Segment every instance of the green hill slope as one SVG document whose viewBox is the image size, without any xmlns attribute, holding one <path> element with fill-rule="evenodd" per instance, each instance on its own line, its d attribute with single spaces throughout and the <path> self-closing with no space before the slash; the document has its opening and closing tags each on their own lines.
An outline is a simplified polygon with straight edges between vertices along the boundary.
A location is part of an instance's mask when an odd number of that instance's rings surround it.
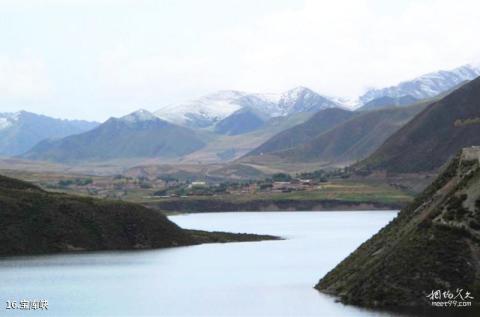
<svg viewBox="0 0 480 317">
<path fill-rule="evenodd" d="M 250 152 L 247 156 L 251 156 L 270 153 L 291 148 L 309 141 L 321 134 L 346 121 L 355 116 L 354 112 L 337 108 L 329 108 L 318 112 L 305 122 L 283 131 L 277 134 L 255 149 Z"/>
<path fill-rule="evenodd" d="M 28 183 L 0 176 L 0 216 L 2 220 L 0 227 L 0 254 L 5 255 L 55 252 L 77 250 L 129 249 L 166 247 L 180 245 L 194 244 L 195 240 L 187 233 L 159 213 L 150 210 L 138 205 L 118 202 L 113 202 L 46 192 Z"/>
<path fill-rule="evenodd" d="M 50 193 L 28 183 L 0 175 L 0 256 L 11 255 L 38 254 L 72 251 L 93 250 L 113 250 L 158 248 L 212 242 L 249 241 L 274 238 L 267 236 L 263 236 L 222 233 L 213 233 L 197 231 L 183 230 L 160 213 L 135 204 L 102 200 L 56 193 Z"/>
<path fill-rule="evenodd" d="M 346 164 L 366 157 L 376 150 L 386 139 L 410 120 L 426 106 L 425 104 L 417 104 L 413 106 L 356 113 L 350 113 L 343 117 L 343 121 L 331 121 L 331 129 L 320 129 L 320 125 L 312 130 L 321 131 L 316 135 L 306 128 L 314 125 L 315 120 L 309 120 L 309 125 L 300 125 L 286 131 L 291 132 L 293 137 L 289 138 L 281 133 L 276 136 L 251 153 L 256 154 L 243 157 L 242 161 L 254 164 L 273 165 L 281 163 L 289 164 L 310 163 L 320 163 L 326 165 Z M 290 148 L 283 147 L 287 142 Z M 266 151 L 266 145 L 272 151 Z M 329 117 L 322 116 L 328 121 Z M 282 147 L 282 150 L 274 150 Z"/>
<path fill-rule="evenodd" d="M 394 134 L 368 158 L 355 167 L 362 169 L 381 170 L 397 173 L 422 172 L 427 171 L 435 171 L 444 164 L 457 152 L 464 147 L 480 144 L 480 77 L 459 88 L 440 100 L 431 104 L 406 125 Z"/>
<path fill-rule="evenodd" d="M 278 157 L 291 162 L 305 162 L 318 161 L 327 162 L 331 161 L 340 162 L 349 162 L 364 158 L 370 154 L 375 150 L 392 134 L 399 129 L 418 113 L 422 110 L 422 106 L 413 106 L 404 108 L 386 109 L 369 112 L 341 124 L 306 143 L 297 146 L 289 150 L 275 153 Z"/>
<path fill-rule="evenodd" d="M 41 142 L 30 151 L 22 156 L 28 159 L 63 162 L 96 161 L 103 160 L 129 158 L 177 157 L 190 153 L 203 147 L 204 143 L 192 130 L 166 122 L 145 111 L 140 111 L 121 118 L 111 118 L 93 130 L 80 134 L 71 136 L 58 140 Z"/>
<path fill-rule="evenodd" d="M 19 155 L 29 150 L 39 142 L 45 139 L 56 138 L 62 138 L 71 135 L 82 133 L 97 127 L 99 123 L 77 120 L 65 120 L 57 119 L 24 111 L 14 113 L 0 113 L 0 155 L 5 156 L 12 156 Z"/>
<path fill-rule="evenodd" d="M 480 149 L 466 149 L 451 162 L 444 172 L 410 205 L 401 211 L 395 219 L 360 247 L 324 277 L 320 281 L 315 287 L 320 291 L 340 296 L 343 302 L 365 306 L 422 306 L 431 307 L 431 301 L 426 297 L 434 290 L 450 291 L 455 294 L 457 288 L 470 292 L 475 299 L 474 305 L 480 304 L 478 296 L 480 289 L 480 196 Z"/>
<path fill-rule="evenodd" d="M 260 112 L 248 107 L 244 107 L 229 116 L 220 121 L 215 125 L 214 130 L 217 133 L 225 135 L 239 135 L 247 133 L 253 131 L 257 130 L 264 125 L 268 118 Z"/>
</svg>

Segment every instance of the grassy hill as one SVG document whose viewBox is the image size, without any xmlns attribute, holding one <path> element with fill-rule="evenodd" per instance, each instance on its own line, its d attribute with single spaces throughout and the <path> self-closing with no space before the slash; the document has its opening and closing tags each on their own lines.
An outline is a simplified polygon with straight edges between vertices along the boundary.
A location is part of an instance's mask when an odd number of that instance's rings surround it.
<svg viewBox="0 0 480 317">
<path fill-rule="evenodd" d="M 313 139 L 324 132 L 329 130 L 337 125 L 346 121 L 355 116 L 354 112 L 337 108 L 329 108 L 318 112 L 305 122 L 283 131 L 275 135 L 264 143 L 253 150 L 246 156 L 251 156 L 270 153 L 292 148 L 298 145 L 309 141 Z"/>
<path fill-rule="evenodd" d="M 183 157 L 181 162 L 198 164 L 198 162 L 204 163 L 215 163 L 231 161 L 243 156 L 257 147 L 276 134 L 306 121 L 314 114 L 307 112 L 301 112 L 282 117 L 274 117 L 267 121 L 260 127 L 256 130 L 239 135 L 223 135 L 201 130 L 199 134 L 206 144 L 206 146 Z"/>
<path fill-rule="evenodd" d="M 324 277 L 320 281 L 315 287 L 320 291 L 340 296 L 343 302 L 365 306 L 420 306 L 431 307 L 431 301 L 425 296 L 433 290 L 449 290 L 455 294 L 457 288 L 476 294 L 473 305 L 480 305 L 478 297 L 480 290 L 480 223 L 480 149 L 468 149 L 454 159 L 437 179 L 390 223 L 355 251 Z"/>
<path fill-rule="evenodd" d="M 359 163 L 356 167 L 360 169 L 377 170 L 384 170 L 395 173 L 405 173 L 429 171 L 435 171 L 444 164 L 463 147 L 480 144 L 480 78 L 477 78 L 454 91 L 440 100 L 431 104 L 406 125 L 400 129 L 369 157 L 365 160 Z"/>
<path fill-rule="evenodd" d="M 229 116 L 220 121 L 215 125 L 214 129 L 215 133 L 226 135 L 239 135 L 254 131 L 258 129 L 264 125 L 267 120 L 267 116 L 254 109 L 247 107 L 238 110 Z"/>
<path fill-rule="evenodd" d="M 16 113 L 0 113 L 0 155 L 5 156 L 10 156 L 19 155 L 29 150 L 39 142 L 45 139 L 56 138 L 62 138 L 71 135 L 82 133 L 98 126 L 98 123 L 78 120 L 65 120 L 57 119 L 24 111 Z"/>
<path fill-rule="evenodd" d="M 205 144 L 192 130 L 172 124 L 157 118 L 152 115 L 146 119 L 138 118 L 142 113 L 134 114 L 121 118 L 111 118 L 93 130 L 80 134 L 71 136 L 58 140 L 41 142 L 22 157 L 29 159 L 71 163 L 78 162 L 99 161 L 113 159 L 138 158 L 149 158 L 162 157 L 169 158 L 182 156 L 202 148 Z"/>
<path fill-rule="evenodd" d="M 419 112 L 423 108 L 416 106 L 403 108 L 387 109 L 370 112 L 350 120 L 321 135 L 307 143 L 299 145 L 292 149 L 276 153 L 280 158 L 290 161 L 297 162 L 320 161 L 334 161 L 349 162 L 364 158 L 371 153 L 381 145 L 383 141 L 400 128 Z"/>
<path fill-rule="evenodd" d="M 29 183 L 6 177 L 0 175 L 0 245 L 0 256 L 7 255 L 39 254 L 72 251 L 95 250 L 111 250 L 157 248 L 196 244 L 200 243 L 257 240 L 274 238 L 266 236 L 242 235 L 223 233 L 213 233 L 183 230 L 160 213 L 136 204 L 95 199 L 64 194 L 47 192 Z"/>
<path fill-rule="evenodd" d="M 392 134 L 399 129 L 424 108 L 425 104 L 417 104 L 413 106 L 379 110 L 362 113 L 348 114 L 350 120 L 346 119 L 342 122 L 336 121 L 332 128 L 322 131 L 317 127 L 321 132 L 313 137 L 303 137 L 307 135 L 311 136 L 306 124 L 297 126 L 289 130 L 296 133 L 297 137 L 292 137 L 290 142 L 288 138 L 281 133 L 274 137 L 270 141 L 265 143 L 272 149 L 279 148 L 282 140 L 286 140 L 283 144 L 289 143 L 290 148 L 267 152 L 260 148 L 251 152 L 262 155 L 247 156 L 242 159 L 243 162 L 271 166 L 279 166 L 283 164 L 290 164 L 317 163 L 325 165 L 347 164 L 365 158 L 373 152 Z M 315 121 L 309 120 L 312 126 Z M 302 139 L 307 141 L 302 143 Z"/>
</svg>

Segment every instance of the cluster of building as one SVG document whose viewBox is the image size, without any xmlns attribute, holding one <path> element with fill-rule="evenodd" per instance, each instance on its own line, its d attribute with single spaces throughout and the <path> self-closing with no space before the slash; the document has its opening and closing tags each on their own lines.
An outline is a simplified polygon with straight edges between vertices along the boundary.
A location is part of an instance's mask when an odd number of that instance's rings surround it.
<svg viewBox="0 0 480 317">
<path fill-rule="evenodd" d="M 285 181 L 264 181 L 253 183 L 248 184 L 240 188 L 236 189 L 229 190 L 230 194 L 254 193 L 261 192 L 284 193 L 298 191 L 312 191 L 318 189 L 319 184 L 317 181 L 310 179 L 292 179 Z"/>
<path fill-rule="evenodd" d="M 319 181 L 314 179 L 283 177 L 279 180 L 271 179 L 267 179 L 259 181 L 238 182 L 209 183 L 206 181 L 187 181 L 155 179 L 149 179 L 141 177 L 129 177 L 117 176 L 115 177 L 95 177 L 87 182 L 82 179 L 63 180 L 48 184 L 49 187 L 65 190 L 74 191 L 79 194 L 83 193 L 96 196 L 114 198 L 122 198 L 129 194 L 136 192 L 146 196 L 167 197 L 201 196 L 224 195 L 236 195 L 262 193 L 285 193 L 299 191 L 312 191 L 318 189 Z"/>
</svg>

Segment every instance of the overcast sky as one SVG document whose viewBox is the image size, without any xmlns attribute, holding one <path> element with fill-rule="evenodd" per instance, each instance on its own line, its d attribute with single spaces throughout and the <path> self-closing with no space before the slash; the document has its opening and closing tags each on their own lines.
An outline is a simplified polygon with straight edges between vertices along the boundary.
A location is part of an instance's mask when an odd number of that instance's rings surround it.
<svg viewBox="0 0 480 317">
<path fill-rule="evenodd" d="M 140 108 L 155 110 L 163 105 L 180 102 L 219 90 L 231 89 L 255 92 L 280 92 L 300 85 L 309 87 L 322 94 L 354 98 L 370 87 L 382 87 L 439 69 L 449 69 L 468 63 L 478 63 L 480 55 L 480 44 L 478 40 L 480 4 L 478 0 L 414 0 L 395 1 L 373 0 L 330 1 L 310 0 L 160 0 L 156 1 L 60 0 L 49 1 L 33 0 L 0 1 L 0 112 L 25 110 L 58 117 L 103 120 L 111 116 L 119 116 Z"/>
</svg>

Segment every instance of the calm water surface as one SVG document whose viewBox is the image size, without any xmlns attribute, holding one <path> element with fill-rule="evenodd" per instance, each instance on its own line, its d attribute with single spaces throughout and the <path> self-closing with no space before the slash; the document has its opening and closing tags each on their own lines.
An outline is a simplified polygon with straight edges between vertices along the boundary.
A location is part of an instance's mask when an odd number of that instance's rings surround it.
<svg viewBox="0 0 480 317">
<path fill-rule="evenodd" d="M 364 241 L 395 217 L 396 211 L 373 211 L 369 212 L 277 212 L 209 213 L 171 216 L 171 220 L 186 228 L 280 235 L 288 240 L 221 244 L 213 244 L 148 251 L 108 252 L 0 259 L 0 316 L 392 316 L 392 314 L 368 311 L 336 303 L 333 298 L 318 292 L 312 288 L 320 278 Z M 49 312 L 10 310 L 5 310 L 5 300 L 48 299 Z"/>
</svg>

